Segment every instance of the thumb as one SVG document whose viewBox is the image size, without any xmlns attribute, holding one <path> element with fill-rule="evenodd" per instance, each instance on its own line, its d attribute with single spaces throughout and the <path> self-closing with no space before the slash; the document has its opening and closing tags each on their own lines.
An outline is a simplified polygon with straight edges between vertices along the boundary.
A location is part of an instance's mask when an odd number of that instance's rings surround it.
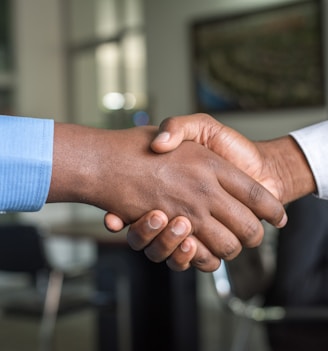
<svg viewBox="0 0 328 351">
<path fill-rule="evenodd" d="M 152 142 L 151 147 L 153 151 L 159 153 L 163 153 L 171 151 L 177 148 L 183 141 L 190 140 L 194 141 L 198 138 L 200 120 L 194 115 L 185 116 L 171 117 L 166 119 L 160 124 L 158 134 Z"/>
<path fill-rule="evenodd" d="M 152 142 L 151 147 L 153 151 L 159 153 L 163 153 L 171 151 L 177 148 L 181 143 L 184 139 L 183 133 L 181 132 L 175 133 L 173 134 L 167 131 L 161 131 L 159 130 L 158 134 Z"/>
<path fill-rule="evenodd" d="M 126 225 L 121 218 L 114 214 L 107 212 L 105 215 L 104 220 L 104 224 L 108 231 L 116 233 L 117 232 L 121 231 Z"/>
</svg>

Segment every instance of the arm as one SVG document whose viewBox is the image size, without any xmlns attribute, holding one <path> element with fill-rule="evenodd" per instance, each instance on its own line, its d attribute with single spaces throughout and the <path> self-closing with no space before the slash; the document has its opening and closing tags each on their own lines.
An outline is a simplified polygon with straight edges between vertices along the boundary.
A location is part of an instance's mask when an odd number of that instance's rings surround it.
<svg viewBox="0 0 328 351">
<path fill-rule="evenodd" d="M 131 223 L 152 209 L 157 208 L 165 212 L 169 220 L 182 216 L 188 218 L 192 224 L 192 233 L 197 243 L 197 250 L 201 252 L 208 247 L 211 262 L 198 262 L 202 266 L 212 270 L 219 264 L 219 258 L 231 258 L 238 254 L 241 248 L 241 243 L 246 246 L 255 246 L 262 240 L 263 228 L 257 217 L 265 219 L 276 224 L 283 220 L 284 210 L 280 203 L 266 190 L 245 174 L 218 156 L 195 143 L 185 143 L 174 152 L 158 155 L 150 151 L 149 146 L 157 131 L 156 127 L 132 128 L 127 130 L 113 131 L 56 123 L 55 129 L 53 170 L 48 202 L 82 202 L 96 206 L 121 217 L 125 223 Z M 147 253 L 155 260 L 163 260 L 168 253 L 157 256 L 157 252 L 161 249 L 160 245 Z"/>
<path fill-rule="evenodd" d="M 324 155 L 326 148 L 321 146 L 327 143 L 328 126 L 327 122 L 302 130 L 292 133 L 293 137 L 287 136 L 274 140 L 263 142 L 252 142 L 234 130 L 224 125 L 204 113 L 195 115 L 166 119 L 160 127 L 160 132 L 157 137 L 152 143 L 153 150 L 159 153 L 168 152 L 178 147 L 183 140 L 190 140 L 201 144 L 215 152 L 234 164 L 259 182 L 284 203 L 294 200 L 317 190 L 321 197 L 328 197 L 327 176 L 328 158 Z M 131 230 L 137 241 L 147 237 L 146 217 L 131 225 Z M 171 255 L 169 264 L 176 267 L 183 262 L 182 266 L 186 266 L 189 258 L 179 248 Z M 148 226 L 148 232 L 152 234 L 152 240 L 161 232 L 162 237 L 170 237 L 170 229 L 166 228 L 164 223 L 157 231 Z M 140 246 L 146 247 L 146 250 L 154 244 L 151 240 L 144 240 Z M 111 220 L 109 216 L 107 226 L 111 226 Z M 316 143 L 320 147 L 315 147 Z"/>
<path fill-rule="evenodd" d="M 51 192 L 49 193 L 52 171 L 54 132 L 54 121 L 49 119 L 33 118 L 0 115 L 0 121 L 1 125 L 0 132 L 0 162 L 1 166 L 0 177 L 0 213 L 5 212 L 21 212 L 26 211 L 30 212 L 39 210 L 44 206 L 49 192 L 48 201 L 59 201 L 58 196 L 63 197 L 63 192 L 67 192 L 64 180 L 63 178 L 60 184 L 65 187 L 58 192 L 56 189 L 59 185 L 61 175 L 57 174 L 57 180 L 53 179 Z M 178 225 L 169 243 L 163 243 L 156 250 L 156 258 L 159 253 L 163 256 L 174 245 L 178 246 L 178 243 L 190 233 L 191 229 L 190 221 L 186 221 L 186 224 Z M 151 228 L 157 231 L 160 227 L 155 223 L 159 223 L 158 218 L 165 227 L 166 215 L 157 210 L 158 217 L 156 217 L 150 222 L 156 224 Z M 188 238 L 184 246 L 189 249 L 189 253 L 185 253 L 187 262 L 194 256 L 196 249 L 193 241 L 188 246 Z M 217 264 L 217 260 L 208 253 L 208 261 L 214 262 L 211 264 Z M 77 151 L 80 148 L 81 140 L 77 140 Z M 58 160 L 57 163 L 62 164 L 61 156 L 57 155 Z M 67 193 L 65 196 L 68 201 L 73 199 Z M 54 174 L 58 168 L 58 166 L 54 166 Z M 178 221 L 171 221 L 174 226 Z M 63 142 L 60 137 L 57 142 Z M 68 180 L 72 176 L 68 174 Z"/>
<path fill-rule="evenodd" d="M 89 201 L 82 198 L 81 189 L 76 189 L 76 179 L 84 179 L 79 174 L 80 164 L 74 165 L 80 156 L 83 164 L 83 154 L 80 147 L 83 142 L 79 139 L 80 132 L 87 130 L 67 125 L 56 125 L 55 164 L 53 170 L 52 186 L 49 192 L 52 173 L 54 134 L 54 121 L 49 119 L 33 118 L 10 116 L 0 116 L 1 127 L 0 132 L 0 161 L 1 165 L 0 178 L 0 188 L 1 192 L 0 203 L 0 212 L 9 212 L 36 211 L 42 208 L 46 201 L 50 202 L 61 201 Z M 179 224 L 179 216 L 176 221 L 171 221 L 175 227 L 174 234 L 169 243 L 162 243 L 156 249 L 155 253 L 149 253 L 150 257 L 156 256 L 155 261 L 160 253 L 162 258 L 169 251 L 191 232 L 191 226 L 189 220 Z M 196 248 L 193 240 L 188 246 L 188 238 L 183 246 L 190 251 L 184 255 L 188 256 L 187 262 L 194 256 Z M 155 223 L 166 219 L 166 215 L 157 210 L 160 215 L 149 222 L 156 224 L 151 228 L 157 231 L 160 227 Z M 218 260 L 207 251 L 207 260 L 216 266 Z M 65 153 L 64 146 L 69 150 L 72 159 L 67 168 L 64 162 L 69 160 L 69 153 Z M 93 149 L 92 145 L 85 155 Z M 64 172 L 59 171 L 61 166 Z M 70 134 L 75 135 L 72 139 Z M 75 151 L 77 157 L 73 156 Z M 59 154 L 64 151 L 64 155 Z"/>
<path fill-rule="evenodd" d="M 131 223 L 152 209 L 158 208 L 167 214 L 169 220 L 177 220 L 173 232 L 177 243 L 184 235 L 193 234 L 194 241 L 187 240 L 184 249 L 189 245 L 188 256 L 196 252 L 199 266 L 213 270 L 219 263 L 219 258 L 233 257 L 240 251 L 241 245 L 252 246 L 258 244 L 263 234 L 263 229 L 257 217 L 264 218 L 273 223 L 281 222 L 284 215 L 284 209 L 274 197 L 251 178 L 221 158 L 194 143 L 186 143 L 174 152 L 159 156 L 150 151 L 149 146 L 157 131 L 156 127 L 140 128 L 118 131 L 111 131 L 66 124 L 54 123 L 53 163 L 49 162 L 49 156 L 52 152 L 52 140 L 53 124 L 46 134 L 37 132 L 38 138 L 31 138 L 27 132 L 21 134 L 28 141 L 6 138 L 6 149 L 9 153 L 13 141 L 33 151 L 37 145 L 47 151 L 43 158 L 37 160 L 21 151 L 14 153 L 22 156 L 9 159 L 14 165 L 13 169 L 26 161 L 32 168 L 35 163 L 38 170 L 46 169 L 42 181 L 41 196 L 23 210 L 39 209 L 46 197 L 48 202 L 77 202 L 89 204 L 110 212 L 123 219 L 125 223 Z M 154 260 L 160 260 L 169 254 L 165 247 L 166 241 L 159 240 L 147 254 Z M 21 187 L 34 185 L 29 193 L 32 197 L 40 190 L 37 185 L 40 180 L 35 173 L 27 183 L 22 182 Z M 28 181 L 12 171 L 13 178 L 10 183 L 3 183 L 4 188 L 8 184 L 15 187 L 20 180 Z M 193 227 L 185 225 L 182 231 L 179 218 L 189 219 Z M 21 130 L 28 121 L 22 119 Z M 10 210 L 22 210 L 18 206 Z M 26 167 L 25 172 L 30 172 Z"/>
<path fill-rule="evenodd" d="M 205 114 L 196 114 L 189 116 L 184 116 L 168 119 L 163 122 L 160 128 L 160 132 L 158 136 L 152 143 L 153 150 L 159 153 L 167 152 L 173 150 L 184 140 L 191 140 L 203 145 L 234 164 L 250 176 L 257 180 L 279 199 L 282 203 L 287 203 L 312 192 L 316 191 L 316 185 L 313 172 L 303 151 L 293 137 L 287 136 L 273 140 L 261 142 L 252 142 L 236 131 L 222 124 L 213 118 Z M 325 124 L 327 129 L 328 129 L 328 124 Z"/>
</svg>

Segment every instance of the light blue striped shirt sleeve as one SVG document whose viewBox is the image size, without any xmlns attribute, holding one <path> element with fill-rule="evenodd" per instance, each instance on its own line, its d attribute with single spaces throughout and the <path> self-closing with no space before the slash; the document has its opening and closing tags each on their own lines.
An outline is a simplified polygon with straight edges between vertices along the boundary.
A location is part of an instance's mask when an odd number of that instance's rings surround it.
<svg viewBox="0 0 328 351">
<path fill-rule="evenodd" d="M 311 168 L 317 187 L 317 196 L 324 199 L 328 199 L 328 121 L 324 121 L 298 130 L 291 133 L 290 134 L 297 142 L 301 148 Z"/>
<path fill-rule="evenodd" d="M 31 212 L 40 210 L 46 202 L 50 186 L 52 168 L 53 148 L 54 126 L 54 121 L 50 119 L 46 119 L 5 116 L 0 116 L 0 211 L 7 212 Z"/>
</svg>

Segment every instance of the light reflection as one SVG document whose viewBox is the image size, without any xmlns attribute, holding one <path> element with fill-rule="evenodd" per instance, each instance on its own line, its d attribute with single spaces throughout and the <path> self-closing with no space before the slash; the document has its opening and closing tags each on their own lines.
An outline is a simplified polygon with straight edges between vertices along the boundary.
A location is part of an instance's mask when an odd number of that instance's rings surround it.
<svg viewBox="0 0 328 351">
<path fill-rule="evenodd" d="M 137 100 L 134 94 L 130 93 L 124 93 L 124 94 L 117 92 L 111 92 L 104 95 L 102 101 L 103 106 L 108 110 L 121 110 L 119 109 L 131 110 L 136 106 Z"/>
<path fill-rule="evenodd" d="M 137 100 L 134 94 L 130 93 L 125 93 L 124 96 L 125 101 L 124 105 L 124 109 L 126 110 L 130 110 L 134 108 L 136 106 Z"/>
<path fill-rule="evenodd" d="M 135 126 L 140 126 L 147 125 L 149 122 L 150 118 L 148 113 L 144 111 L 137 111 L 133 116 L 133 121 Z"/>
<path fill-rule="evenodd" d="M 106 109 L 111 110 L 119 110 L 123 108 L 125 103 L 125 99 L 123 95 L 123 94 L 116 92 L 112 92 L 107 94 L 103 97 L 103 105 Z"/>
</svg>

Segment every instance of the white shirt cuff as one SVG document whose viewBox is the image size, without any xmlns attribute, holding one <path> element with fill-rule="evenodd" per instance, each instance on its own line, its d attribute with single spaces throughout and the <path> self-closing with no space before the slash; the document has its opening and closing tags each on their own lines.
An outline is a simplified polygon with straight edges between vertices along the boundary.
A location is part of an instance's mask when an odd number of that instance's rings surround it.
<svg viewBox="0 0 328 351">
<path fill-rule="evenodd" d="M 317 187 L 317 196 L 324 199 L 328 199 L 328 120 L 290 133 L 290 134 L 297 142 L 302 150 L 311 168 Z"/>
</svg>

